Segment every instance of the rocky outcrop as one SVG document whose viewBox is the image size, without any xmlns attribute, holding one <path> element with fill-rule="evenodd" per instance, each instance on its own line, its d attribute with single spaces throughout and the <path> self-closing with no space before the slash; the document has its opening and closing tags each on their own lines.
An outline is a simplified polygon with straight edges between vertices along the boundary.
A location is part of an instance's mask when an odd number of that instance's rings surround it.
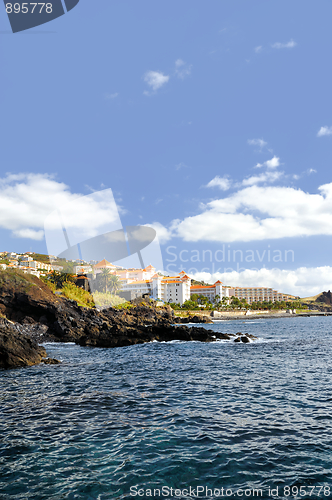
<svg viewBox="0 0 332 500">
<path fill-rule="evenodd" d="M 213 323 L 213 322 L 210 317 L 203 315 L 188 315 L 190 316 L 180 317 L 175 317 L 174 320 L 175 323 L 183 324 L 194 323 Z"/>
<path fill-rule="evenodd" d="M 212 342 L 220 339 L 229 340 L 234 336 L 197 327 L 189 328 L 184 325 L 175 325 L 174 311 L 169 307 L 155 307 L 151 301 L 136 300 L 132 308 L 118 310 L 111 308 L 100 311 L 93 309 L 79 307 L 75 301 L 71 301 L 53 294 L 46 284 L 34 276 L 9 273 L 0 273 L 0 311 L 10 320 L 15 323 L 14 327 L 21 336 L 29 335 L 31 339 L 39 343 L 47 341 L 74 342 L 83 346 L 114 347 L 125 346 L 152 341 L 193 340 L 205 342 Z M 196 316 L 187 319 L 191 322 L 202 322 L 202 316 Z M 211 320 L 207 317 L 206 322 Z"/>
<path fill-rule="evenodd" d="M 37 344 L 34 340 L 27 336 L 19 333 L 13 328 L 4 322 L 1 322 L 0 327 L 0 368 L 6 368 L 4 369 L 36 365 L 41 362 L 47 355 L 45 349 Z"/>
<path fill-rule="evenodd" d="M 332 303 L 332 295 L 330 290 L 327 292 L 323 292 L 317 297 L 316 302 L 322 303 L 327 305 L 331 305 Z"/>
<path fill-rule="evenodd" d="M 228 340 L 232 338 L 233 334 L 228 334 L 217 332 L 203 328 L 197 327 L 188 328 L 187 326 L 166 325 L 152 325 L 148 326 L 119 328 L 115 327 L 109 329 L 105 327 L 102 331 L 97 329 L 93 330 L 87 328 L 88 332 L 78 340 L 78 343 L 83 346 L 108 347 L 117 347 L 156 341 L 163 342 L 167 342 L 175 340 L 209 342 L 213 342 L 219 339 Z"/>
</svg>

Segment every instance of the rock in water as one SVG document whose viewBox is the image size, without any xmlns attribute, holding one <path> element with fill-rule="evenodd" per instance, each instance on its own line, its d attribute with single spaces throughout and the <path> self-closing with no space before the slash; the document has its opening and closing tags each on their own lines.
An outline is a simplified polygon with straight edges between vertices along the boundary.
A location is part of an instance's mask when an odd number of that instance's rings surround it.
<svg viewBox="0 0 332 500">
<path fill-rule="evenodd" d="M 45 349 L 37 344 L 35 341 L 28 337 L 19 333 L 8 325 L 0 325 L 0 368 L 12 368 L 36 365 L 40 363 L 42 359 L 47 357 Z"/>
<path fill-rule="evenodd" d="M 54 358 L 45 358 L 47 359 L 42 359 L 41 362 L 45 364 L 59 364 L 62 362 Z"/>
</svg>

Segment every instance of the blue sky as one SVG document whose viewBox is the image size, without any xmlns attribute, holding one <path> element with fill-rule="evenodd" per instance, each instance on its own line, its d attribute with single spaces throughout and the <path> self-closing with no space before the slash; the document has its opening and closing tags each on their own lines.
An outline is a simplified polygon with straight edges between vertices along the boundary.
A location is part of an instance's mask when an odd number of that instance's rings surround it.
<svg viewBox="0 0 332 500">
<path fill-rule="evenodd" d="M 332 231 L 332 180 L 330 170 L 332 157 L 331 58 L 332 35 L 330 24 L 332 6 L 328 0 L 314 4 L 308 1 L 211 0 L 207 2 L 186 0 L 180 2 L 81 0 L 71 12 L 45 25 L 12 35 L 4 7 L 0 11 L 1 122 L 0 145 L 0 226 L 1 250 L 27 251 L 47 251 L 43 233 L 43 220 L 61 199 L 77 194 L 85 195 L 104 188 L 111 188 L 118 206 L 123 224 L 154 224 L 159 231 L 165 268 L 175 272 L 183 268 L 198 278 L 214 281 L 219 278 L 227 284 L 264 285 L 300 295 L 310 295 L 331 287 L 330 247 Z M 223 250 L 238 251 L 228 262 L 219 262 Z"/>
</svg>

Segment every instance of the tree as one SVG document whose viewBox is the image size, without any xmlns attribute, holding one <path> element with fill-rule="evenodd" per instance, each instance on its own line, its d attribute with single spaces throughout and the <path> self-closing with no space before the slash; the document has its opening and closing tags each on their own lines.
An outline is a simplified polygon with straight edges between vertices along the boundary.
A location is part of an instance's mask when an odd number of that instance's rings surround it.
<svg viewBox="0 0 332 500">
<path fill-rule="evenodd" d="M 108 289 L 107 288 L 108 282 L 109 282 L 111 277 L 111 273 L 110 269 L 105 268 L 103 269 L 102 269 L 101 273 L 100 273 L 102 281 L 104 281 L 105 287 L 105 291 L 107 294 Z"/>
<path fill-rule="evenodd" d="M 182 305 L 182 309 L 194 309 L 196 305 L 196 303 L 194 301 L 190 300 L 186 300 Z"/>
<path fill-rule="evenodd" d="M 110 281 L 111 293 L 116 294 L 116 293 L 121 287 L 121 283 L 118 276 L 113 274 L 110 277 Z"/>
<path fill-rule="evenodd" d="M 229 297 L 223 296 L 221 302 L 223 307 L 228 306 L 230 299 Z"/>
<path fill-rule="evenodd" d="M 245 298 L 242 298 L 240 302 L 242 303 L 242 307 L 246 309 L 246 310 L 250 309 L 250 305 L 247 302 Z"/>
<path fill-rule="evenodd" d="M 240 298 L 238 298 L 234 296 L 233 296 L 231 300 L 231 307 L 232 309 L 239 308 L 243 305 L 242 304 L 239 299 Z"/>
<path fill-rule="evenodd" d="M 74 275 L 67 273 L 62 273 L 55 271 L 53 271 L 46 279 L 57 286 L 57 288 L 61 288 L 63 287 L 65 283 L 75 283 L 75 279 Z"/>
</svg>

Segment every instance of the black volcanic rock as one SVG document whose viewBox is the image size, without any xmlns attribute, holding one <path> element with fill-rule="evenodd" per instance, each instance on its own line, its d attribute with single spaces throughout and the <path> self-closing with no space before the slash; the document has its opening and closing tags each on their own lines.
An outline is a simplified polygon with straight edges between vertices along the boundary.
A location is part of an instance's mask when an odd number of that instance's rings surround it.
<svg viewBox="0 0 332 500">
<path fill-rule="evenodd" d="M 106 329 L 102 330 L 87 328 L 87 333 L 78 340 L 78 343 L 83 346 L 106 347 L 118 347 L 154 341 L 165 342 L 169 342 L 175 340 L 189 341 L 212 342 L 216 341 L 217 339 L 230 340 L 231 335 L 218 332 L 199 327 L 188 328 L 187 326 L 163 325 L 152 325 L 148 326 L 140 326 L 135 328 L 129 327 L 115 327 L 112 329 Z"/>
<path fill-rule="evenodd" d="M 213 323 L 211 319 L 212 318 L 205 315 L 190 315 L 188 316 L 182 317 L 178 317 L 174 318 L 174 323 L 186 324 L 191 323 Z"/>
<path fill-rule="evenodd" d="M 15 328 L 21 335 L 28 335 L 34 340 L 40 343 L 45 341 L 74 342 L 80 345 L 102 347 L 118 347 L 153 341 L 169 341 L 176 340 L 212 342 L 218 339 L 230 340 L 232 335 L 213 331 L 198 327 L 189 328 L 184 325 L 175 325 L 174 311 L 168 306 L 164 307 L 156 307 L 153 301 L 145 300 L 136 300 L 132 307 L 125 309 L 118 309 L 110 308 L 99 311 L 95 309 L 79 307 L 75 301 L 68 300 L 52 293 L 45 283 L 34 276 L 11 272 L 0 272 L 0 312 L 15 323 Z M 189 319 L 202 322 L 202 317 L 198 316 Z"/>
<path fill-rule="evenodd" d="M 5 369 L 18 367 L 31 366 L 40 363 L 42 359 L 46 357 L 46 352 L 44 348 L 40 346 L 33 340 L 27 336 L 20 334 L 13 328 L 1 321 L 0 328 L 0 368 L 5 368 Z"/>
</svg>

